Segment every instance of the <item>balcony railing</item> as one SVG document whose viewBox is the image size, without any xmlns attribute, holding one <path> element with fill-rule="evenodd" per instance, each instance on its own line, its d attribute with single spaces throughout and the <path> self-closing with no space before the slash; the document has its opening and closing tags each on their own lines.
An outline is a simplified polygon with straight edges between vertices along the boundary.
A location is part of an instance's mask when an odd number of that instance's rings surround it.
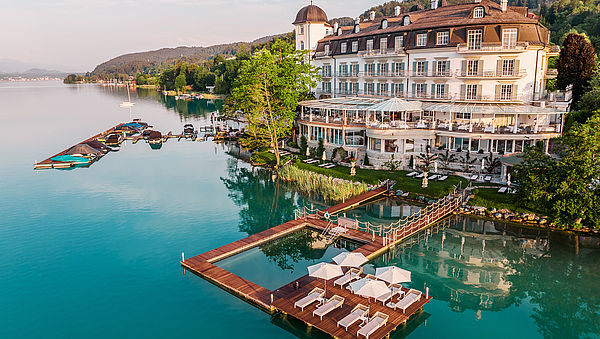
<svg viewBox="0 0 600 339">
<path fill-rule="evenodd" d="M 498 72 L 494 70 L 492 71 L 483 71 L 483 70 L 476 72 L 470 72 L 466 70 L 455 70 L 455 77 L 466 77 L 479 78 L 477 77 L 486 78 L 507 78 L 524 77 L 527 73 L 526 69 L 515 69 L 511 72 Z"/>
<path fill-rule="evenodd" d="M 376 72 L 378 71 L 368 72 L 370 71 L 365 72 L 361 72 L 360 71 L 359 76 L 366 77 L 386 77 L 390 78 L 397 77 L 406 77 L 407 72 L 403 70 L 400 70 L 396 71 L 382 71 Z"/>
<path fill-rule="evenodd" d="M 498 52 L 520 52 L 525 51 L 528 47 L 528 43 L 524 42 L 520 42 L 514 45 L 510 46 L 506 46 L 501 43 L 488 43 L 484 42 L 479 45 L 471 46 L 465 43 L 457 44 L 457 51 L 460 53 L 475 53 Z"/>
<path fill-rule="evenodd" d="M 381 56 L 386 56 L 403 55 L 405 54 L 404 49 L 400 48 L 400 49 L 389 48 L 387 49 L 377 49 L 361 51 L 357 52 L 359 57 L 363 57 L 374 56 L 372 57 Z"/>
<path fill-rule="evenodd" d="M 315 52 L 314 57 L 318 58 L 320 57 L 324 57 L 332 55 L 331 51 L 318 51 L 320 52 Z"/>
</svg>

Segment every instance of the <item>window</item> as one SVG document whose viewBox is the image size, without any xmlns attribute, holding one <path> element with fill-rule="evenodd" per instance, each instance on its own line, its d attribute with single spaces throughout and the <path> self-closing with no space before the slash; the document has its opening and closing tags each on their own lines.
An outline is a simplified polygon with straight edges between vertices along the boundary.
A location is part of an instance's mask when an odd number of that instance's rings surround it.
<svg viewBox="0 0 600 339">
<path fill-rule="evenodd" d="M 360 26 L 359 24 L 355 24 L 354 29 L 354 33 L 359 33 L 360 31 Z"/>
<path fill-rule="evenodd" d="M 449 60 L 446 60 L 442 61 L 437 61 L 436 70 L 436 76 L 448 76 L 450 72 L 450 62 Z"/>
<path fill-rule="evenodd" d="M 510 29 L 503 29 L 502 40 L 502 47 L 508 49 L 513 49 L 516 47 L 518 30 L 516 28 L 512 28 Z"/>
<path fill-rule="evenodd" d="M 500 96 L 500 100 L 512 100 L 513 96 L 513 87 L 510 83 L 509 85 L 502 84 L 501 87 Z"/>
<path fill-rule="evenodd" d="M 396 51 L 399 51 L 403 45 L 403 36 L 396 36 L 395 39 L 395 47 Z"/>
<path fill-rule="evenodd" d="M 427 33 L 419 33 L 421 34 L 417 34 L 416 45 L 416 46 L 421 47 L 426 46 L 427 42 Z"/>
<path fill-rule="evenodd" d="M 411 21 L 410 20 L 410 16 L 407 15 L 403 17 L 403 26 L 405 26 L 409 25 Z"/>
<path fill-rule="evenodd" d="M 304 27 L 302 24 L 299 29 L 299 35 L 303 35 L 304 33 Z"/>
<path fill-rule="evenodd" d="M 515 60 L 513 59 L 506 59 L 502 60 L 502 76 L 512 76 L 515 74 L 515 70 L 514 68 L 515 64 Z"/>
<path fill-rule="evenodd" d="M 467 42 L 467 48 L 470 50 L 480 50 L 482 45 L 482 30 L 470 30 L 468 31 Z"/>
<path fill-rule="evenodd" d="M 324 51 L 326 55 L 329 55 L 330 48 L 329 44 L 328 44 L 324 46 Z"/>
<path fill-rule="evenodd" d="M 484 8 L 482 7 L 476 7 L 473 12 L 473 18 L 483 18 L 484 16 Z"/>
<path fill-rule="evenodd" d="M 397 62 L 393 64 L 393 69 L 395 73 L 395 75 L 399 76 L 403 75 L 404 71 L 404 64 L 399 62 Z"/>
<path fill-rule="evenodd" d="M 353 41 L 352 44 L 352 52 L 355 53 L 358 51 L 358 41 Z"/>
<path fill-rule="evenodd" d="M 384 51 L 387 50 L 387 38 L 381 38 L 380 41 L 380 50 Z"/>
<path fill-rule="evenodd" d="M 380 151 L 381 149 L 381 139 L 375 138 L 370 138 L 369 136 L 368 141 L 369 145 L 368 145 L 370 150 Z"/>
<path fill-rule="evenodd" d="M 300 50 L 304 50 L 305 48 L 305 46 L 304 41 L 301 41 L 300 44 Z"/>
<path fill-rule="evenodd" d="M 427 85 L 424 83 L 419 83 L 415 84 L 415 96 L 420 98 L 426 96 L 426 89 Z"/>
<path fill-rule="evenodd" d="M 466 75 L 469 76 L 475 76 L 479 75 L 479 60 L 467 60 L 467 64 Z"/>
<path fill-rule="evenodd" d="M 426 61 L 416 61 L 415 65 L 416 67 L 414 71 L 416 76 L 421 76 L 426 75 L 427 69 L 426 65 Z"/>
<path fill-rule="evenodd" d="M 436 44 L 439 45 L 447 45 L 449 42 L 449 32 L 447 31 L 443 32 L 437 32 L 437 39 Z"/>
<path fill-rule="evenodd" d="M 371 39 L 369 40 L 367 40 L 367 42 L 366 47 L 367 51 L 372 51 L 373 49 L 373 40 Z"/>
<path fill-rule="evenodd" d="M 347 42 L 346 44 L 345 42 L 341 44 L 341 51 L 339 52 L 343 53 L 346 53 L 347 51 Z"/>
<path fill-rule="evenodd" d="M 384 19 L 383 21 L 382 19 L 381 28 L 384 29 L 388 28 L 388 21 Z"/>
<path fill-rule="evenodd" d="M 349 146 L 363 146 L 364 144 L 364 131 L 346 131 L 346 145 Z"/>
<path fill-rule="evenodd" d="M 469 100 L 476 100 L 478 95 L 477 91 L 478 85 L 474 84 L 469 84 L 467 85 L 466 86 L 466 99 Z"/>
<path fill-rule="evenodd" d="M 442 99 L 447 98 L 448 94 L 447 87 L 449 85 L 443 84 L 436 84 L 435 87 L 435 98 L 438 99 Z"/>
<path fill-rule="evenodd" d="M 372 76 L 373 75 L 375 74 L 375 64 L 373 63 L 365 65 L 367 66 L 367 74 Z"/>
</svg>

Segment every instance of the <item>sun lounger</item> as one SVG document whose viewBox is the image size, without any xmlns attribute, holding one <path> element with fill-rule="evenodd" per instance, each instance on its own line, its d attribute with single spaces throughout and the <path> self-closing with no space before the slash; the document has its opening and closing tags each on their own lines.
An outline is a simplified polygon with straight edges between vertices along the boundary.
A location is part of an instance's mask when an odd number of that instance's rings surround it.
<svg viewBox="0 0 600 339">
<path fill-rule="evenodd" d="M 342 306 L 344 302 L 344 298 L 337 295 L 334 295 L 329 299 L 322 305 L 318 307 L 314 312 L 313 310 L 313 316 L 318 316 L 322 320 L 323 316 L 327 315 L 330 312 L 337 308 Z"/>
<path fill-rule="evenodd" d="M 409 196 L 409 192 L 404 192 L 404 193 L 400 195 L 403 197 L 408 197 Z"/>
<path fill-rule="evenodd" d="M 476 181 L 478 179 L 478 175 L 472 175 L 470 179 L 472 181 Z"/>
<path fill-rule="evenodd" d="M 325 292 L 323 289 L 319 288 L 315 288 L 310 292 L 309 291 L 308 295 L 301 299 L 295 302 L 294 307 L 299 307 L 303 312 L 303 309 L 324 296 Z"/>
<path fill-rule="evenodd" d="M 413 172 L 415 171 L 411 172 L 405 175 L 408 177 L 412 177 L 418 174 L 418 172 Z"/>
<path fill-rule="evenodd" d="M 358 303 L 350 313 L 343 318 L 337 322 L 337 326 L 344 326 L 347 332 L 348 328 L 366 315 L 368 311 L 368 307 L 364 305 Z"/>
<path fill-rule="evenodd" d="M 486 182 L 490 182 L 492 178 L 490 175 L 486 175 L 484 178 L 484 179 Z"/>
<path fill-rule="evenodd" d="M 396 303 L 394 304 L 392 308 L 397 309 L 401 309 L 404 314 L 405 310 L 409 307 L 421 298 L 422 293 L 419 291 L 412 289 L 407 292 L 405 296 Z"/>
<path fill-rule="evenodd" d="M 376 301 L 379 301 L 385 304 L 385 303 L 396 295 L 399 294 L 402 296 L 404 292 L 402 290 L 402 286 L 398 284 L 390 284 L 389 287 L 391 291 L 391 293 L 386 293 L 376 298 L 375 297 Z"/>
<path fill-rule="evenodd" d="M 366 339 L 378 329 L 386 325 L 387 321 L 389 317 L 385 314 L 380 312 L 376 312 L 369 320 L 367 323 L 361 326 L 357 333 L 357 336 L 364 336 Z"/>
<path fill-rule="evenodd" d="M 424 177 L 424 173 L 420 173 L 416 175 L 415 178 L 423 178 Z"/>
<path fill-rule="evenodd" d="M 332 163 L 324 163 L 317 166 L 320 167 L 325 168 L 326 166 L 333 165 Z"/>
<path fill-rule="evenodd" d="M 429 180 L 435 180 L 439 177 L 441 176 L 437 175 L 434 175 L 430 177 L 429 176 Z"/>
<path fill-rule="evenodd" d="M 337 165 L 335 164 L 331 163 L 333 164 L 329 164 L 325 166 L 322 167 L 328 169 L 335 167 Z"/>
<path fill-rule="evenodd" d="M 440 177 L 439 176 L 438 181 L 444 181 L 449 177 L 445 175 Z"/>
<path fill-rule="evenodd" d="M 341 287 L 350 282 L 360 277 L 360 274 L 363 268 L 359 269 L 355 268 L 351 268 L 346 274 L 341 277 L 340 277 L 334 281 L 334 286 L 338 285 Z"/>
<path fill-rule="evenodd" d="M 499 188 L 497 192 L 503 194 L 501 193 L 506 193 L 506 192 L 508 188 L 504 186 L 505 187 L 501 187 L 500 190 Z"/>
</svg>

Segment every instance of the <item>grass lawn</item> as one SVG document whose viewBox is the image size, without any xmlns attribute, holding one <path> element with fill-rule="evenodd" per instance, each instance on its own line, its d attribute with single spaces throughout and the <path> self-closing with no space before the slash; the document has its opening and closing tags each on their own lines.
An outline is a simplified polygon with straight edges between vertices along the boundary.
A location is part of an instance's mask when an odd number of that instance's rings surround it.
<svg viewBox="0 0 600 339">
<path fill-rule="evenodd" d="M 407 171 L 402 170 L 396 171 L 364 169 L 356 168 L 356 176 L 350 176 L 350 168 L 343 166 L 337 166 L 330 169 L 319 168 L 316 164 L 308 164 L 298 161 L 296 164 L 297 167 L 317 173 L 348 180 L 360 181 L 370 184 L 377 184 L 387 178 L 398 181 L 394 188 L 409 192 L 413 198 L 421 195 L 431 198 L 440 198 L 448 194 L 452 190 L 454 186 L 460 183 L 463 188 L 468 185 L 468 180 L 459 176 L 451 176 L 446 180 L 442 182 L 436 181 L 429 181 L 428 188 L 422 188 L 422 179 L 416 178 L 406 177 Z M 535 213 L 535 212 L 523 207 L 513 194 L 499 194 L 495 188 L 486 188 L 484 189 L 477 189 L 477 194 L 469 201 L 469 205 L 478 206 L 489 208 L 504 209 L 519 213 Z"/>
</svg>

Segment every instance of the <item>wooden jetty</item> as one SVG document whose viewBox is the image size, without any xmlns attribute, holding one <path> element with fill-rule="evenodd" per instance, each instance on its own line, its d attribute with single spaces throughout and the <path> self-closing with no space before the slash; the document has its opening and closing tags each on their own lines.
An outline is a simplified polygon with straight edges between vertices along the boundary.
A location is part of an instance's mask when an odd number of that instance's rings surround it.
<svg viewBox="0 0 600 339">
<path fill-rule="evenodd" d="M 347 330 L 337 326 L 337 322 L 351 311 L 356 304 L 368 305 L 369 301 L 365 298 L 356 295 L 345 289 L 328 285 L 328 298 L 335 294 L 345 297 L 344 305 L 321 319 L 312 315 L 314 305 L 301 310 L 293 307 L 295 302 L 306 295 L 313 287 L 323 287 L 323 282 L 307 275 L 273 291 L 245 279 L 217 266 L 214 263 L 267 242 L 308 227 L 325 232 L 331 228 L 331 222 L 322 218 L 357 206 L 362 203 L 375 199 L 387 193 L 387 188 L 379 187 L 342 203 L 293 220 L 185 260 L 180 262 L 184 268 L 268 312 L 278 312 L 292 316 L 336 338 L 348 338 L 355 337 L 359 327 L 355 324 Z M 399 241 L 409 236 L 403 232 L 401 239 L 396 238 L 392 243 L 387 233 L 380 232 L 383 236 L 358 229 L 348 228 L 338 236 L 362 244 L 354 251 L 364 254 L 367 258 L 372 259 L 387 251 Z M 389 318 L 387 324 L 373 333 L 369 338 L 383 338 L 399 327 L 404 325 L 411 315 L 421 312 L 424 305 L 432 298 L 423 294 L 420 299 L 408 308 L 405 312 L 394 310 L 380 303 L 375 302 L 371 303 L 371 314 L 378 311 L 387 314 Z M 411 219 L 412 235 L 423 229 L 422 223 Z M 441 211 L 436 217 L 426 220 L 432 222 L 440 219 Z M 448 214 L 452 211 L 444 209 L 444 213 Z"/>
<path fill-rule="evenodd" d="M 51 159 L 57 156 L 64 155 L 74 146 L 68 148 L 40 162 L 35 163 L 34 169 L 41 169 L 62 168 L 66 168 L 75 166 L 74 164 L 66 162 L 53 161 Z M 126 123 L 119 123 L 117 125 L 91 137 L 77 144 L 85 143 L 90 141 L 95 140 L 105 135 L 112 133 L 119 127 Z"/>
</svg>

